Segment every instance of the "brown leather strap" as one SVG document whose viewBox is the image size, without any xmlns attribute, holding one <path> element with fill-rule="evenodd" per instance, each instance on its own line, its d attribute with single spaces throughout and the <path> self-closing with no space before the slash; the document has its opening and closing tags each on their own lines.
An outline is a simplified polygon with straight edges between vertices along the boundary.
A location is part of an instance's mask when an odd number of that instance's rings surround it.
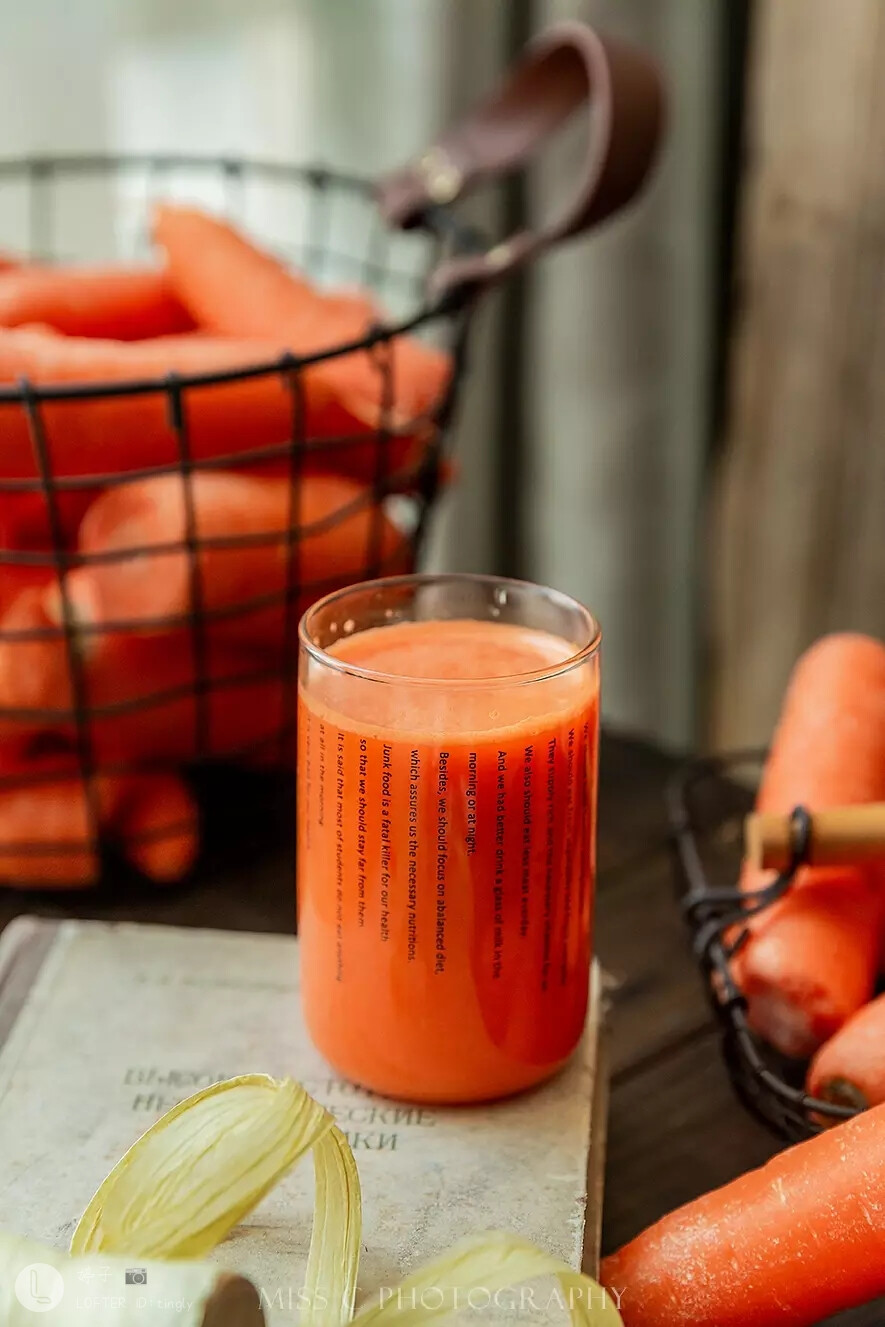
<svg viewBox="0 0 885 1327">
<path fill-rule="evenodd" d="M 525 164 L 545 140 L 583 103 L 591 109 L 589 145 L 577 193 L 559 216 L 542 229 L 520 231 L 485 254 L 460 256 L 443 262 L 431 276 L 433 293 L 442 296 L 488 284 L 511 272 L 554 243 L 590 228 L 627 203 L 642 186 L 655 155 L 663 119 L 662 85 L 654 64 L 634 47 L 598 34 L 580 22 L 566 22 L 552 27 L 532 42 L 499 89 L 447 132 L 416 161 L 379 182 L 379 207 L 389 223 L 405 228 L 420 224 L 429 206 L 449 204 L 482 182 L 505 174 Z"/>
</svg>

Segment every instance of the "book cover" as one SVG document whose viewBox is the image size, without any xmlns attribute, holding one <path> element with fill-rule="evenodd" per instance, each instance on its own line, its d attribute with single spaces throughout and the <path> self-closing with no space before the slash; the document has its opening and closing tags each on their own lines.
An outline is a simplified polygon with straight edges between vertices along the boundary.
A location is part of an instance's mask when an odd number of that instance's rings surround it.
<svg viewBox="0 0 885 1327">
<path fill-rule="evenodd" d="M 520 1233 L 576 1267 L 594 1271 L 597 1254 L 604 1120 L 604 1075 L 598 1066 L 599 984 L 595 974 L 590 1017 L 580 1049 L 560 1075 L 532 1092 L 490 1106 L 445 1108 L 402 1104 L 366 1093 L 338 1076 L 313 1049 L 301 1019 L 298 989 L 298 942 L 294 938 L 121 923 L 47 922 L 23 917 L 6 929 L 0 946 L 0 1227 L 65 1247 L 77 1219 L 101 1180 L 137 1136 L 175 1103 L 212 1081 L 251 1071 L 296 1078 L 332 1112 L 355 1152 L 363 1190 L 364 1238 L 358 1302 L 396 1284 L 407 1271 L 444 1250 L 463 1235 L 495 1227 Z M 270 1322 L 292 1321 L 306 1258 L 314 1198 L 310 1162 L 293 1171 L 213 1255 L 220 1264 L 245 1273 L 258 1285 Z"/>
</svg>

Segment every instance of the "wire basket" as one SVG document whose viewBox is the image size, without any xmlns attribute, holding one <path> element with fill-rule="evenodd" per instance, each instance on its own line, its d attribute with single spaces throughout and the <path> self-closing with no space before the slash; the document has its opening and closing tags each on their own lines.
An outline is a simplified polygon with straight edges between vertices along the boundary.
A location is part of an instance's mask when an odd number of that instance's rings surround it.
<svg viewBox="0 0 885 1327">
<path fill-rule="evenodd" d="M 0 443 L 24 422 L 33 455 L 33 477 L 0 477 L 0 504 L 25 495 L 44 506 L 49 537 L 42 548 L 0 547 L 0 576 L 10 568 L 57 577 L 61 607 L 59 626 L 0 629 L 0 646 L 17 650 L 24 669 L 38 648 L 64 650 L 69 694 L 53 705 L 0 705 L 0 729 L 11 744 L 36 746 L 41 758 L 0 773 L 0 790 L 57 782 L 73 760 L 87 797 L 92 836 L 103 821 L 98 776 L 114 780 L 168 759 L 145 750 L 132 758 L 107 754 L 105 738 L 121 727 L 182 726 L 173 744 L 176 760 L 290 761 L 294 728 L 298 610 L 342 581 L 305 576 L 298 557 L 306 539 L 333 533 L 365 508 L 364 551 L 345 579 L 356 580 L 412 568 L 419 553 L 439 484 L 448 430 L 462 376 L 471 304 L 427 297 L 425 275 L 444 258 L 477 251 L 479 236 L 446 211 L 434 209 L 420 238 L 386 230 L 375 207 L 372 184 L 330 170 L 246 161 L 120 157 L 114 158 L 46 158 L 0 163 L 0 215 L 5 194 L 24 190 L 28 251 L 41 262 L 68 257 L 58 219 L 77 183 L 101 184 L 104 198 L 122 212 L 112 231 L 125 237 L 133 197 L 141 201 L 142 223 L 117 250 L 138 253 L 147 207 L 183 178 L 189 192 L 216 202 L 220 187 L 235 221 L 248 215 L 250 189 L 272 184 L 287 215 L 301 218 L 303 232 L 289 234 L 289 251 L 317 280 L 356 281 L 407 312 L 394 324 L 369 328 L 364 338 L 300 360 L 291 355 L 243 369 L 119 383 L 0 386 Z M 289 480 L 290 504 L 283 526 L 262 536 L 233 534 L 210 541 L 213 550 L 233 557 L 260 542 L 278 548 L 286 566 L 283 581 L 272 589 L 214 610 L 203 601 L 200 567 L 208 543 L 199 537 L 193 487 L 200 473 L 240 472 L 284 474 Z M 52 455 L 65 415 L 54 430 L 46 421 L 52 412 L 138 397 L 164 399 L 169 431 L 169 459 L 160 464 L 79 474 L 61 472 Z M 72 548 L 64 520 L 65 502 L 164 474 L 181 477 L 186 528 L 181 542 L 92 555 Z M 84 628 L 68 598 L 69 575 L 78 568 L 149 557 L 162 575 L 177 556 L 188 560 L 189 600 L 185 614 L 97 623 L 84 651 Z M 278 380 L 291 403 L 289 435 L 256 450 L 245 437 L 241 449 L 206 457 L 194 455 L 187 424 L 198 393 Z M 354 353 L 370 354 L 378 375 L 378 419 L 360 434 L 312 438 L 306 421 L 305 374 L 322 360 Z M 125 654 L 124 642 L 166 637 L 170 649 L 175 631 L 187 636 L 173 645 L 188 652 L 169 686 L 134 678 L 128 694 L 102 702 L 91 688 L 84 656 L 102 649 L 102 636 Z M 390 422 L 395 392 L 390 349 L 396 336 L 421 330 L 452 356 L 448 382 L 421 418 Z M 369 480 L 360 496 L 306 525 L 298 514 L 306 471 L 334 470 L 343 450 L 359 446 Z M 212 665 L 213 632 L 242 623 L 244 634 L 258 614 L 277 611 L 283 618 L 277 648 L 220 670 Z M 367 221 L 365 232 L 351 219 L 354 252 L 325 248 L 323 238 L 342 230 L 335 218 L 362 205 Z M 392 442 L 405 434 L 423 439 L 415 465 L 391 473 Z M 218 738 L 215 710 L 248 711 L 261 699 L 263 721 L 227 724 L 237 732 Z M 66 847 L 33 841 L 3 847 L 17 861 L 24 855 L 57 857 Z M 402 538 L 392 557 L 383 553 L 385 522 L 394 503 Z M 69 851 L 83 852 L 78 838 Z"/>
<path fill-rule="evenodd" d="M 159 197 L 203 201 L 324 284 L 368 287 L 388 312 L 359 337 L 310 354 L 288 354 L 207 373 L 164 372 L 127 381 L 18 380 L 0 385 L 0 518 L 15 504 L 35 504 L 45 532 L 38 543 L 0 538 L 0 582 L 51 577 L 56 611 L 52 623 L 4 618 L 0 634 L 0 822 L 13 795 L 26 786 L 47 800 L 36 835 L 12 835 L 0 824 L 0 881 L 21 876 L 33 884 L 87 883 L 98 874 L 95 857 L 122 781 L 217 759 L 263 765 L 292 762 L 296 711 L 297 618 L 311 601 L 342 584 L 413 569 L 441 483 L 451 423 L 463 379 L 468 331 L 478 294 L 550 245 L 607 217 L 638 191 L 654 155 L 661 112 L 657 74 L 637 52 L 603 41 L 582 24 L 564 24 L 535 41 L 495 94 L 416 161 L 377 184 L 319 166 L 173 155 L 45 157 L 0 162 L 0 244 L 23 247 L 39 262 L 144 252 L 149 207 Z M 592 99 L 600 110 L 578 196 L 558 220 L 489 249 L 451 207 L 471 186 L 522 165 L 567 115 Z M 81 511 L 95 494 L 109 494 L 137 481 L 168 477 L 180 482 L 181 538 L 158 545 L 137 542 L 92 553 L 82 547 Z M 264 533 L 204 535 L 194 492 L 207 476 L 232 472 L 282 476 L 288 497 L 284 518 Z M 168 614 L 85 617 L 70 591 L 78 571 L 112 567 L 186 576 L 186 603 Z M 355 428 L 313 430 L 309 395 L 317 373 L 348 359 L 372 377 L 371 414 Z M 200 403 L 272 390 L 282 434 L 256 444 L 246 428 L 226 449 L 200 447 Z M 209 556 L 244 560 L 262 543 L 277 549 L 285 574 L 272 588 L 219 606 L 207 602 L 205 566 Z M 397 394 L 397 347 L 406 335 L 426 338 L 449 355 L 449 370 L 416 412 L 404 410 Z M 360 494 L 314 520 L 304 514 L 313 475 L 337 471 L 354 454 L 359 457 Z M 162 458 L 125 462 L 119 412 L 141 403 L 168 444 Z M 309 541 L 337 535 L 358 520 L 361 552 L 333 576 L 308 574 Z M 86 411 L 118 440 L 113 466 L 85 466 L 73 440 Z M 72 833 L 62 833 L 47 790 L 64 783 L 77 789 Z M 52 652 L 63 698 L 49 705 L 34 682 Z M 129 843 L 172 838 L 182 826 L 153 823 L 125 831 Z M 3 703 L 4 660 L 10 658 L 22 683 L 14 703 Z M 274 649 L 252 650 L 259 624 L 275 623 Z M 103 689 L 100 664 L 113 642 L 118 664 Z M 242 645 L 234 668 L 224 644 L 238 625 Z M 4 745 L 27 745 L 28 764 L 3 758 Z M 76 237 L 85 235 L 100 252 L 87 254 Z"/>
<path fill-rule="evenodd" d="M 734 883 L 740 869 L 744 817 L 752 807 L 754 786 L 766 752 L 754 751 L 695 761 L 679 772 L 667 790 L 667 805 L 676 879 L 682 910 L 692 934 L 693 948 L 713 1010 L 721 1026 L 724 1059 L 737 1094 L 749 1111 L 783 1139 L 796 1142 L 858 1113 L 854 1108 L 812 1098 L 803 1088 L 806 1065 L 786 1057 L 756 1036 L 748 1025 L 746 1001 L 733 974 L 731 960 L 747 937 L 745 922 L 772 905 L 788 891 L 803 857 L 802 842 L 808 839 L 808 817 L 800 808 L 794 814 L 801 830 L 791 865 L 765 888 L 753 893 L 741 891 Z"/>
</svg>

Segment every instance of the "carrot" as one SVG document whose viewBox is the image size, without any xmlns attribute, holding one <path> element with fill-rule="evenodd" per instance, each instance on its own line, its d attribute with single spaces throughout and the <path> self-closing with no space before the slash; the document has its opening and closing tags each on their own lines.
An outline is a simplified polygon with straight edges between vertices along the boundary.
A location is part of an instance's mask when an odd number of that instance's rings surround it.
<svg viewBox="0 0 885 1327">
<path fill-rule="evenodd" d="M 95 883 L 100 872 L 93 812 L 97 814 L 99 825 L 112 818 L 125 791 L 125 781 L 120 779 L 98 778 L 91 783 L 91 797 L 80 775 L 60 774 L 57 764 L 37 761 L 21 767 L 21 774 L 46 775 L 46 782 L 27 782 L 19 786 L 0 789 L 0 880 L 22 887 L 80 887 Z"/>
<path fill-rule="evenodd" d="M 0 561 L 0 619 L 17 599 L 24 590 L 33 587 L 45 588 L 54 577 L 51 568 L 41 566 L 22 565 Z"/>
<path fill-rule="evenodd" d="M 87 702 L 92 712 L 89 725 L 92 744 L 98 763 L 151 759 L 184 762 L 200 758 L 237 758 L 254 750 L 270 753 L 275 762 L 289 763 L 292 751 L 280 749 L 280 734 L 289 720 L 288 691 L 295 679 L 284 681 L 269 668 L 245 656 L 212 651 L 205 668 L 205 734 L 199 735 L 196 726 L 201 706 L 197 698 L 198 671 L 189 646 L 180 649 L 177 641 L 160 638 L 152 641 L 134 639 L 108 652 L 107 666 L 88 671 Z"/>
<path fill-rule="evenodd" d="M 210 636 L 203 670 L 198 669 L 189 630 L 149 637 L 122 632 L 81 633 L 70 647 L 63 630 L 46 615 L 43 588 L 32 587 L 22 592 L 0 621 L 0 739 L 9 751 L 25 751 L 38 735 L 51 734 L 71 742 L 77 738 L 75 676 L 82 678 L 84 711 L 94 758 L 100 765 L 144 759 L 187 761 L 199 755 L 230 757 L 255 748 L 279 753 L 277 738 L 289 719 L 288 684 L 248 654 L 223 650 Z M 197 732 L 197 684 L 203 671 L 209 689 L 205 700 L 207 731 Z M 34 639 L 9 638 L 12 632 L 33 632 Z"/>
<path fill-rule="evenodd" d="M 0 550 L 50 550 L 52 546 L 52 522 L 46 494 L 43 490 L 34 492 L 0 491 Z M 55 505 L 66 547 L 78 528 L 80 517 L 98 490 L 61 490 L 55 494 Z M 61 333 L 46 324 L 28 323 L 25 330 L 44 336 L 61 337 Z M 0 274 L 4 270 L 0 260 Z M 0 277 L 0 288 L 4 285 Z"/>
<path fill-rule="evenodd" d="M 756 801 L 759 810 L 788 811 L 799 801 L 807 802 L 812 809 L 881 799 L 885 788 L 885 643 L 858 633 L 837 633 L 822 637 L 800 658 L 791 677 Z"/>
<path fill-rule="evenodd" d="M 45 492 L 11 493 L 0 493 L 0 559 L 4 550 L 20 551 L 25 550 L 48 553 L 52 550 L 54 526 L 50 506 Z M 69 549 L 75 541 L 80 522 L 90 503 L 99 495 L 100 488 L 90 486 L 57 492 L 54 499 L 55 510 L 62 548 Z M 51 569 L 52 561 L 48 560 L 44 570 Z"/>
<path fill-rule="evenodd" d="M 85 783 L 73 752 L 62 752 L 57 756 L 23 760 L 4 772 L 4 782 L 0 789 L 0 880 L 22 887 L 72 888 L 96 884 L 99 874 L 98 837 L 105 831 L 120 838 L 130 860 L 143 874 L 163 884 L 181 878 L 192 865 L 196 852 L 197 811 L 182 778 L 172 773 L 147 773 L 128 776 L 93 776 Z"/>
<path fill-rule="evenodd" d="M 173 773 L 141 774 L 133 783 L 132 792 L 117 818 L 115 829 L 128 859 L 143 874 L 159 883 L 169 883 L 179 880 L 188 873 L 196 857 L 198 845 L 198 813 L 190 792 L 181 777 Z"/>
<path fill-rule="evenodd" d="M 338 400 L 316 365 L 300 374 L 299 404 L 294 403 L 290 375 L 271 370 L 253 378 L 188 388 L 183 392 L 189 451 L 195 460 L 231 456 L 231 464 L 248 463 L 257 450 L 286 444 L 293 435 L 293 420 L 309 442 L 335 439 L 325 449 L 305 451 L 305 471 L 331 470 L 371 479 L 378 472 L 378 442 L 368 435 L 369 425 Z M 284 340 L 257 342 L 185 335 L 132 343 L 62 337 L 29 330 L 0 330 L 0 383 L 18 383 L 23 377 L 38 385 L 70 386 L 141 381 L 162 383 L 170 372 L 190 376 L 241 371 L 278 362 Z M 155 392 L 41 402 L 38 411 L 54 476 L 93 476 L 99 484 L 108 473 L 177 463 L 181 455 L 178 440 L 170 422 L 168 393 L 160 385 Z M 31 424 L 19 401 L 0 402 L 0 474 L 7 478 L 38 478 Z M 411 457 L 417 442 L 412 438 L 384 439 L 384 473 L 400 472 L 400 460 Z"/>
<path fill-rule="evenodd" d="M 847 871 L 821 871 L 818 882 L 797 886 L 796 893 L 775 906 L 770 917 L 756 926 L 745 950 L 737 956 L 735 969 L 738 983 L 747 1001 L 751 1024 L 763 1037 L 789 1057 L 806 1058 L 838 1031 L 870 998 L 874 989 L 880 946 L 879 935 L 884 913 L 882 891 L 850 876 Z"/>
<path fill-rule="evenodd" d="M 749 1020 L 757 1032 L 789 1056 L 807 1057 L 872 996 L 877 966 L 877 936 L 883 917 L 883 867 L 876 866 L 800 870 L 790 894 L 752 921 L 750 939 L 733 962 L 736 978 L 747 998 Z M 838 634 L 822 638 L 800 660 L 791 679 L 756 802 L 758 810 L 785 812 L 802 803 L 812 810 L 853 803 L 885 800 L 885 645 L 861 634 Z M 773 874 L 745 869 L 740 880 L 744 890 L 767 885 Z"/>
<path fill-rule="evenodd" d="M 256 247 L 228 223 L 197 209 L 170 204 L 158 204 L 153 211 L 153 236 L 164 252 L 172 287 L 199 325 L 228 335 L 261 338 L 276 335 L 285 327 L 300 343 L 295 353 L 308 353 L 330 347 L 340 341 L 339 331 L 350 333 L 350 340 L 361 335 L 376 318 L 376 306 L 367 293 L 323 296 L 306 278 L 284 267 L 278 260 Z M 327 329 L 331 329 L 332 340 L 323 341 Z"/>
<path fill-rule="evenodd" d="M 62 629 L 48 617 L 44 605 L 46 584 L 40 580 L 21 589 L 0 618 L 0 740 L 24 747 L 39 729 L 35 719 L 26 722 L 13 719 L 6 712 L 12 710 L 39 710 L 45 708 L 51 697 L 60 689 L 70 698 L 69 670 L 66 638 Z"/>
<path fill-rule="evenodd" d="M 159 269 L 116 267 L 54 267 L 46 266 L 7 271 L 0 274 L 0 326 L 11 327 L 41 323 L 69 336 L 136 340 L 185 331 L 193 326 L 192 320 L 175 297 L 166 273 Z"/>
<path fill-rule="evenodd" d="M 290 555 L 286 532 L 293 522 L 304 532 L 299 538 L 291 570 L 305 590 L 291 608 L 295 614 L 317 596 L 316 584 L 329 589 L 360 579 L 372 559 L 387 573 L 408 570 L 412 558 L 408 540 L 373 502 L 370 490 L 336 475 L 307 476 L 294 494 L 290 480 L 250 478 L 225 472 L 204 472 L 193 475 L 191 485 L 197 539 L 204 542 L 195 561 L 205 610 L 236 609 L 236 615 L 219 620 L 213 627 L 216 638 L 245 638 L 252 645 L 280 642 L 285 615 L 282 605 L 256 612 L 247 605 L 264 595 L 282 594 L 286 589 Z M 192 611 L 192 558 L 187 551 L 144 553 L 136 550 L 183 545 L 188 531 L 185 483 L 179 474 L 124 484 L 109 490 L 89 508 L 80 528 L 79 550 L 86 555 L 120 554 L 120 559 L 85 566 L 67 577 L 68 602 L 81 623 L 139 623 L 149 626 Z M 58 585 L 53 583 L 47 598 L 48 613 L 57 622 L 63 620 Z M 205 542 L 258 538 L 255 545 L 206 547 Z"/>
<path fill-rule="evenodd" d="M 358 340 L 379 317 L 370 298 L 351 293 L 325 294 L 248 241 L 228 224 L 197 210 L 165 205 L 155 211 L 154 236 L 166 255 L 170 278 L 179 297 L 201 326 L 222 334 L 276 339 L 281 336 L 293 354 L 308 354 Z M 390 403 L 394 427 L 403 428 L 435 407 L 452 373 L 449 357 L 412 337 L 400 336 L 391 345 L 393 399 Z M 362 350 L 321 363 L 317 371 L 349 411 L 375 429 L 380 423 L 384 382 L 375 356 Z M 393 469 L 404 463 L 406 452 L 402 448 Z"/>
<path fill-rule="evenodd" d="M 809 1068 L 806 1084 L 809 1094 L 819 1099 L 863 1109 L 885 1103 L 885 994 L 861 1009 L 818 1051 Z"/>
<path fill-rule="evenodd" d="M 770 1162 L 667 1216 L 602 1263 L 603 1283 L 621 1296 L 619 1306 L 625 1327 L 806 1327 L 833 1314 L 885 1294 L 883 1247 L 882 1189 L 885 1184 L 885 1107 L 879 1107 L 775 1156 Z"/>
</svg>

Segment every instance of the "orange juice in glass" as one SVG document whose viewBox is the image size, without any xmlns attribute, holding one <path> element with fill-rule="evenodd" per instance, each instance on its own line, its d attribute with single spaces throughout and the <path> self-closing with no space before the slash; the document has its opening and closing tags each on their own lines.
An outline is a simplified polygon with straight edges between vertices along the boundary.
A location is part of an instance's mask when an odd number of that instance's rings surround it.
<svg viewBox="0 0 885 1327">
<path fill-rule="evenodd" d="M 404 1100 L 454 1103 L 496 1098 L 537 1083 L 555 1072 L 576 1048 L 585 1019 L 592 948 L 599 695 L 599 628 L 578 602 L 549 589 L 492 576 L 405 576 L 357 585 L 328 596 L 307 612 L 301 623 L 298 736 L 298 889 L 302 995 L 307 1025 L 318 1048 L 341 1073 L 366 1087 Z"/>
</svg>

